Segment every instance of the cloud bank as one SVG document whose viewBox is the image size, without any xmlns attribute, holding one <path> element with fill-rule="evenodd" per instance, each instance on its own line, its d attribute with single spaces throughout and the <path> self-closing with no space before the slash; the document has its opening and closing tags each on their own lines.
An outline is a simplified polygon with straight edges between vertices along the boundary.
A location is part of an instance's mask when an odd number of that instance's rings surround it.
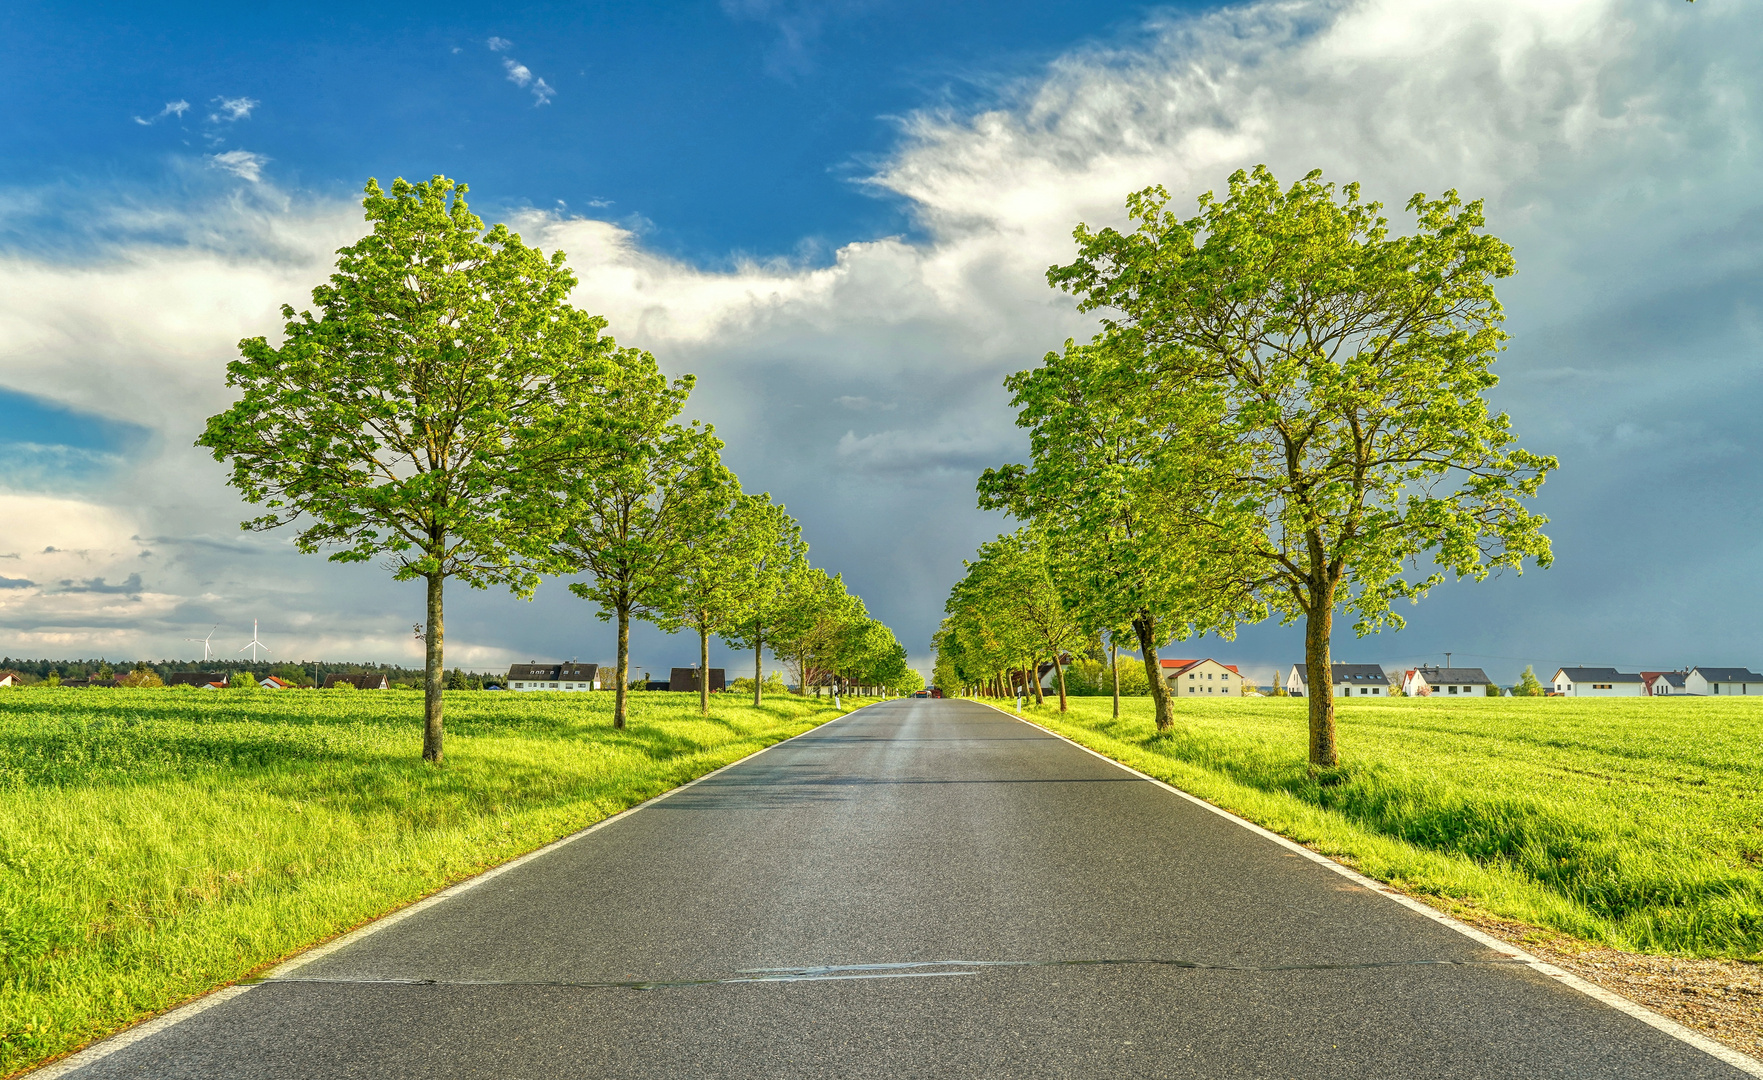
<svg viewBox="0 0 1763 1080">
<path fill-rule="evenodd" d="M 1757 192 L 1763 25 L 1756 4 L 1670 5 L 1613 0 L 1438 2 L 1249 3 L 1196 18 L 1157 16 L 1134 38 L 1074 49 L 979 113 L 925 112 L 906 118 L 898 147 L 866 180 L 880 194 L 908 202 L 928 239 L 852 242 L 825 268 L 756 260 L 715 272 L 657 256 L 617 223 L 531 211 L 511 222 L 532 242 L 566 250 L 582 281 L 576 302 L 608 316 L 619 339 L 654 350 L 667 369 L 698 374 L 693 413 L 715 423 L 748 487 L 774 491 L 803 521 L 818 562 L 841 572 L 921 659 L 962 557 L 1005 523 L 972 510 L 973 473 L 1026 452 L 998 382 L 1092 325 L 1044 283 L 1045 267 L 1069 258 L 1074 223 L 1119 224 L 1126 192 L 1160 182 L 1185 206 L 1236 169 L 1264 161 L 1288 181 L 1317 166 L 1397 209 L 1416 190 L 1487 199 L 1490 229 L 1515 245 L 1521 273 L 1503 289 L 1514 337 L 1496 394 L 1527 447 L 1563 458 L 1542 499 L 1560 555 L 1556 570 L 1435 593 L 1399 636 L 1336 644 L 1344 658 L 1406 662 L 1450 648 L 1502 677 L 1532 663 L 1750 663 L 1763 618 L 1740 589 L 1755 551 L 1758 357 L 1763 345 L 1763 199 Z M 174 239 L 120 240 L 95 258 L 0 256 L 0 382 L 100 416 L 149 425 L 155 439 L 107 484 L 80 495 L 21 489 L 0 495 L 0 552 L 57 550 L 7 567 L 25 585 L 0 589 L 0 627 L 16 651 L 167 652 L 211 622 L 263 617 L 299 654 L 416 656 L 407 628 L 419 598 L 378 571 L 294 556 L 280 536 L 242 536 L 219 467 L 188 447 L 205 416 L 226 404 L 221 372 L 239 337 L 278 330 L 277 304 L 301 301 L 360 223 L 353 207 L 266 191 L 258 203 L 162 208 Z M 548 587 L 533 606 L 457 589 L 449 638 L 462 662 L 610 653 L 610 638 L 579 604 Z M 1296 654 L 1296 633 L 1269 627 L 1200 648 L 1266 671 Z M 653 636 L 638 659 L 653 670 L 692 651 Z M 130 590 L 69 593 L 67 580 Z"/>
</svg>

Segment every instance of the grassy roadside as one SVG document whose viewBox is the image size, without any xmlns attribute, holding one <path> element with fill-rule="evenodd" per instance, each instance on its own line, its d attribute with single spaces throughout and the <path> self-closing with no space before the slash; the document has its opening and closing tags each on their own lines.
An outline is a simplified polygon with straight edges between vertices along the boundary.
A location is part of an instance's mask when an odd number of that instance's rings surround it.
<svg viewBox="0 0 1763 1080">
<path fill-rule="evenodd" d="M 1304 764 L 1305 702 L 1293 698 L 1179 704 L 1176 727 L 1162 736 L 1155 732 L 1148 699 L 1128 699 L 1117 723 L 1107 698 L 1077 698 L 1063 717 L 1053 705 L 1024 710 L 1027 717 L 1096 750 L 1404 889 L 1620 950 L 1690 957 L 1763 958 L 1763 700 L 1509 699 L 1341 701 L 1338 714 L 1342 769 L 1314 777 Z"/>
<path fill-rule="evenodd" d="M 699 720 L 697 694 L 635 694 L 627 730 L 610 729 L 611 694 L 448 694 L 448 764 L 438 771 L 420 763 L 420 696 L 404 694 L 50 690 L 0 691 L 0 1076 L 40 1062 L 561 836 L 838 715 L 829 702 L 771 699 L 763 707 L 718 700 L 710 720 Z"/>
</svg>

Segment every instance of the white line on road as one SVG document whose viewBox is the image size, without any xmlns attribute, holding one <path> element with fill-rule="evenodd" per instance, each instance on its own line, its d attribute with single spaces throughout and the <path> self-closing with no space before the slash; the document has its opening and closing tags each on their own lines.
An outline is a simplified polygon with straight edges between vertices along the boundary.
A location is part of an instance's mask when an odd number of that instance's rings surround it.
<svg viewBox="0 0 1763 1080">
<path fill-rule="evenodd" d="M 985 701 L 976 702 L 1032 727 L 1211 812 L 1316 863 L 1431 920 L 1453 930 L 1528 967 L 1714 1057 L 1750 1075 L 1763 1078 L 1763 1063 L 1678 1023 L 1631 1000 L 1585 980 L 1399 892 L 1332 859 L 1187 792 L 1111 758 L 1046 727 Z"/>
</svg>

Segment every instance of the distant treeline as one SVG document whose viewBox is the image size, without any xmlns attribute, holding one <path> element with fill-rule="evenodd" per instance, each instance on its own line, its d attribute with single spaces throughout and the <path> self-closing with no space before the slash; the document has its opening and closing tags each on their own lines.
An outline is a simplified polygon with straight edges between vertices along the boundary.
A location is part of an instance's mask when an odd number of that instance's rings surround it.
<svg viewBox="0 0 1763 1080">
<path fill-rule="evenodd" d="M 259 679 L 272 675 L 299 686 L 319 685 L 330 674 L 384 673 L 391 684 L 421 688 L 424 668 L 385 664 L 311 661 L 274 664 L 263 661 L 255 664 L 242 660 L 178 661 L 165 660 L 109 661 L 100 659 L 60 660 L 0 657 L 0 674 L 15 672 L 25 684 L 38 683 L 53 677 L 64 680 L 114 677 L 138 670 L 151 671 L 163 678 L 173 673 L 197 671 L 223 674 L 229 678 L 238 673 L 250 674 Z M 448 685 L 481 688 L 485 676 L 500 684 L 502 671 L 478 673 L 456 668 L 448 672 Z"/>
</svg>

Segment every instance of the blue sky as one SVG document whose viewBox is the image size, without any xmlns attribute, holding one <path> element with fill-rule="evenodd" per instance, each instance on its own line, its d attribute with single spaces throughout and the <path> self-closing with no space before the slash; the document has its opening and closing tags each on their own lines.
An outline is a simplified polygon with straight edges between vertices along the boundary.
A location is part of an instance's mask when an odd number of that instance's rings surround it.
<svg viewBox="0 0 1763 1080">
<path fill-rule="evenodd" d="M 438 171 L 465 178 L 487 196 L 486 208 L 563 206 L 640 223 L 646 243 L 657 250 L 716 265 L 738 253 L 826 258 L 839 243 L 909 231 L 911 217 L 899 198 L 863 186 L 867 162 L 893 148 L 901 115 L 928 107 L 972 108 L 1080 41 L 1130 36 L 1151 6 L 1137 3 L 975 2 L 706 0 L 694 3 L 500 5 L 492 18 L 483 5 L 96 5 L 70 17 L 67 5 L 19 5 L 0 20 L 12 58 L 0 83 L 15 105 L 0 144 L 10 184 L 162 188 L 169 156 L 242 149 L 273 160 L 279 184 L 351 195 L 366 176 L 422 176 Z M 525 87 L 509 79 L 512 62 L 531 74 Z M 241 118 L 223 102 L 252 103 Z"/>
<path fill-rule="evenodd" d="M 447 174 L 470 182 L 477 211 L 571 257 L 579 306 L 608 315 L 615 335 L 700 378 L 690 412 L 716 424 L 747 487 L 773 491 L 802 520 L 817 563 L 840 572 L 922 661 L 960 559 L 1007 523 L 972 508 L 977 471 L 1025 453 L 999 382 L 1093 324 L 1044 284 L 1044 267 L 1069 257 L 1072 225 L 1118 223 L 1126 192 L 1162 182 L 1184 203 L 1258 161 L 1291 179 L 1316 166 L 1397 208 L 1416 190 L 1486 198 L 1491 229 L 1515 246 L 1521 273 L 1502 288 L 1513 336 L 1494 395 L 1527 447 L 1562 458 L 1542 497 L 1559 558 L 1554 570 L 1435 592 L 1400 634 L 1335 640 L 1339 657 L 1401 666 L 1451 651 L 1509 679 L 1525 664 L 1763 664 L 1763 611 L 1755 588 L 1763 354 L 1762 14 L 1757 1 L 1304 0 L 1195 6 L 731 1 L 662 6 L 392 7 L 13 6 L 0 13 L 7 123 L 0 127 L 0 547 L 0 653 L 178 657 L 216 621 L 245 641 L 253 617 L 282 657 L 416 659 L 417 591 L 374 570 L 294 555 L 285 536 L 239 534 L 245 511 L 190 440 L 227 399 L 221 375 L 239 337 L 278 332 L 280 303 L 300 303 L 361 226 L 355 195 L 367 176 Z M 456 588 L 449 612 L 450 657 L 482 667 L 545 657 L 610 659 L 610 631 L 554 583 L 531 604 Z M 1302 651 L 1297 629 L 1266 626 L 1176 650 L 1212 654 L 1266 677 Z M 643 633 L 636 661 L 652 669 L 691 661 L 693 643 Z"/>
</svg>

